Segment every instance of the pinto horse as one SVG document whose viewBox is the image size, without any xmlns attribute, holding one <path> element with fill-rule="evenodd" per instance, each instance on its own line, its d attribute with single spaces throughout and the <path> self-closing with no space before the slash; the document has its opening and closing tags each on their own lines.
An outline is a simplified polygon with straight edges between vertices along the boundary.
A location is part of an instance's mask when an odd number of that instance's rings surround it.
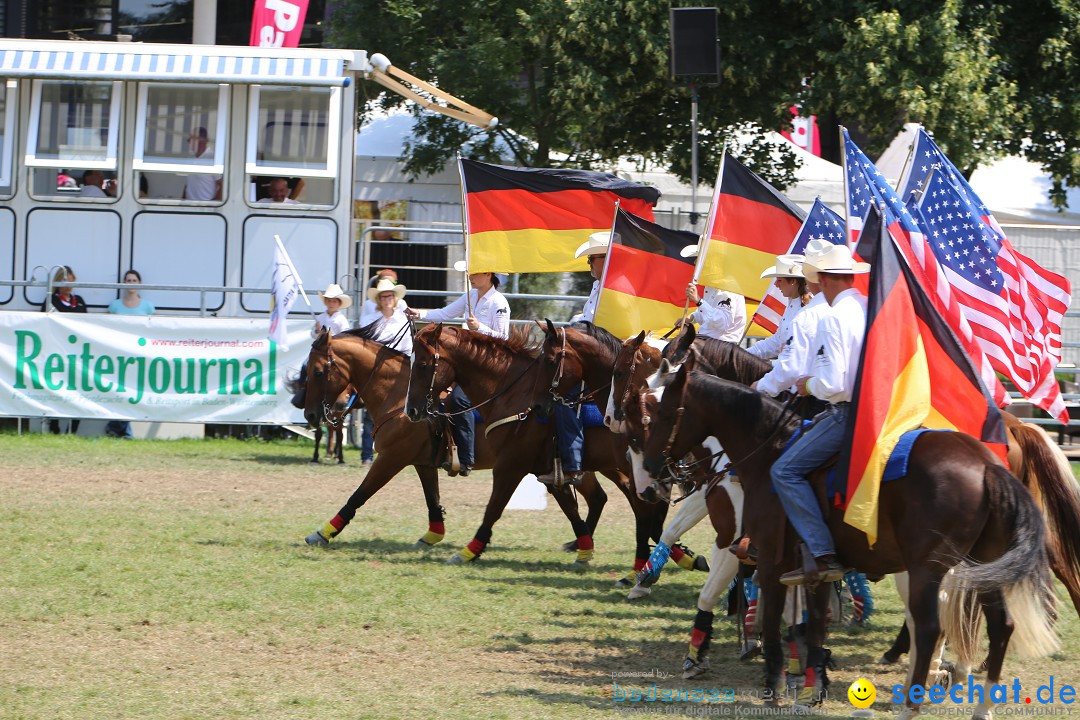
<svg viewBox="0 0 1080 720">
<path fill-rule="evenodd" d="M 1043 655 L 1057 647 L 1051 624 L 1054 596 L 1047 565 L 1044 521 L 1032 496 L 978 440 L 958 432 L 924 433 L 914 443 L 904 479 L 882 484 L 879 501 L 879 535 L 873 548 L 864 534 L 843 522 L 843 510 L 830 506 L 825 514 L 842 562 L 874 577 L 906 570 L 910 579 L 906 600 L 914 644 L 906 686 L 925 685 L 931 661 L 941 641 L 943 628 L 939 615 L 939 592 L 948 573 L 950 590 L 946 601 L 944 630 L 962 653 L 961 665 L 970 666 L 972 649 L 969 628 L 975 601 L 986 617 L 990 646 L 987 662 L 987 683 L 998 683 L 1010 637 L 1022 651 Z M 725 447 L 741 449 L 733 461 L 745 492 L 744 523 L 758 547 L 758 577 L 764 599 L 762 625 L 766 666 L 766 695 L 777 696 L 781 665 L 780 618 L 784 588 L 779 582 L 780 573 L 797 565 L 794 536 L 772 493 L 769 470 L 799 423 L 782 405 L 742 385 L 693 371 L 696 356 L 692 353 L 668 386 L 644 393 L 644 411 L 649 419 L 642 464 L 651 477 L 711 434 Z M 808 670 L 814 670 L 814 690 L 825 688 L 824 611 L 828 588 L 823 584 L 807 592 L 811 610 L 808 637 Z M 907 696 L 901 717 L 914 717 L 920 707 Z M 992 703 L 980 703 L 975 717 L 990 718 Z"/>
<path fill-rule="evenodd" d="M 527 329 L 515 328 L 506 340 L 455 327 L 429 325 L 418 332 L 414 340 L 415 357 L 405 407 L 408 418 L 416 423 L 435 420 L 441 414 L 437 407 L 439 393 L 456 381 L 487 420 L 486 431 L 477 434 L 478 445 L 483 437 L 494 456 L 492 491 L 481 523 L 472 540 L 450 560 L 456 563 L 473 561 L 486 549 L 491 540 L 493 526 L 498 520 L 515 489 L 526 474 L 548 472 L 552 456 L 548 441 L 552 433 L 551 426 L 537 422 L 538 411 L 532 401 L 540 370 L 538 348 L 528 342 Z M 587 429 L 582 469 L 597 471 L 618 484 L 627 485 L 629 470 L 615 452 L 613 444 L 605 441 L 606 428 Z M 579 554 L 593 555 L 592 528 L 582 522 L 574 524 Z M 653 518 L 638 516 L 637 523 L 651 522 Z"/>
<path fill-rule="evenodd" d="M 438 467 L 440 449 L 430 428 L 409 422 L 403 412 L 411 370 L 410 357 L 372 339 L 372 330 L 366 328 L 343 332 L 331 338 L 324 334 L 313 343 L 309 358 L 305 416 L 312 425 L 325 419 L 330 425 L 339 424 L 348 401 L 344 389 L 351 385 L 372 415 L 378 453 L 360 485 L 330 520 L 305 539 L 311 545 L 326 545 L 352 521 L 358 509 L 406 466 L 412 465 L 420 479 L 428 512 L 429 528 L 415 546 L 430 546 L 442 541 L 445 531 L 444 510 L 440 503 Z M 586 520 L 581 522 L 575 497 L 566 489 L 553 493 L 561 509 L 577 528 L 594 528 L 607 498 L 591 474 L 583 482 L 581 490 L 590 509 Z M 492 468 L 495 454 L 482 435 L 476 445 L 477 468 Z M 578 561 L 585 562 L 590 554 L 579 550 Z"/>
</svg>

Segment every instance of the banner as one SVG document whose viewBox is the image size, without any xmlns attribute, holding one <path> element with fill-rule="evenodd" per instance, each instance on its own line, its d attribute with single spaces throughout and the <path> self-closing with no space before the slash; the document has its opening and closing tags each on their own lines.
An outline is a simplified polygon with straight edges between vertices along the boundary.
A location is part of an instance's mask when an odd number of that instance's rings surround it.
<svg viewBox="0 0 1080 720">
<path fill-rule="evenodd" d="M 289 347 L 286 335 L 286 319 L 296 298 L 302 291 L 302 283 L 279 237 L 275 234 L 275 244 L 271 275 L 271 295 L 270 320 L 268 338 L 280 346 L 283 351 L 288 351 Z"/>
<path fill-rule="evenodd" d="M 253 47 L 279 47 L 298 48 L 302 33 L 306 12 L 308 8 L 308 0 L 255 0 L 249 45 Z"/>
<path fill-rule="evenodd" d="M 294 349 L 286 352 L 265 336 L 265 318 L 235 319 L 13 312 L 0 312 L 0 416 L 67 417 L 166 422 L 303 424 L 302 412 L 292 407 L 284 382 L 296 375 L 309 352 L 309 320 L 289 321 L 287 335 Z"/>
</svg>

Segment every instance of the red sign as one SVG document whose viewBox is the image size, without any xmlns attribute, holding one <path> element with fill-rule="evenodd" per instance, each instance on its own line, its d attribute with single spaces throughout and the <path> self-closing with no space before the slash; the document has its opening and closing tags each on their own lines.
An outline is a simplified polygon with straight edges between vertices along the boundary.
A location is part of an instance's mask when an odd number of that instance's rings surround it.
<svg viewBox="0 0 1080 720">
<path fill-rule="evenodd" d="M 304 20 L 308 5 L 308 0 L 255 0 L 250 41 L 250 46 L 261 47 L 298 47 L 302 33 Z"/>
</svg>

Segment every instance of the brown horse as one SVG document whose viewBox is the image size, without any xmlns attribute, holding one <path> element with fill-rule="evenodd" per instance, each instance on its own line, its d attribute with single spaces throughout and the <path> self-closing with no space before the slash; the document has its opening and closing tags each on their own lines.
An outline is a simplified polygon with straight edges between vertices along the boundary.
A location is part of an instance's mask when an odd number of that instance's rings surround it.
<svg viewBox="0 0 1080 720">
<path fill-rule="evenodd" d="M 553 455 L 550 442 L 552 427 L 537 421 L 538 412 L 532 401 L 539 376 L 538 348 L 529 343 L 526 328 L 515 328 L 508 341 L 459 328 L 440 325 L 424 327 L 414 338 L 415 357 L 405 408 L 409 419 L 417 423 L 434 420 L 441 414 L 437 406 L 439 393 L 456 382 L 487 420 L 487 430 L 477 434 L 478 441 L 485 436 L 496 458 L 492 467 L 493 487 L 481 524 L 471 542 L 450 560 L 467 563 L 480 555 L 490 543 L 493 527 L 522 478 L 529 473 L 543 474 L 550 470 Z M 587 429 L 582 468 L 597 471 L 622 486 L 628 482 L 625 459 L 618 457 L 606 428 Z M 578 532 L 578 552 L 592 552 L 591 532 Z M 652 519 L 637 517 L 638 524 Z"/>
<path fill-rule="evenodd" d="M 948 572 L 951 586 L 944 617 L 958 619 L 944 627 L 968 666 L 973 645 L 959 634 L 969 623 L 973 597 L 986 617 L 990 646 L 987 662 L 987 683 L 999 682 L 1005 652 L 1015 629 L 1015 645 L 1032 653 L 1047 653 L 1057 645 L 1050 624 L 1054 597 L 1047 566 L 1045 524 L 1031 495 L 978 440 L 961 433 L 924 433 L 914 444 L 905 478 L 882 485 L 879 502 L 879 535 L 873 548 L 863 533 L 844 523 L 842 509 L 829 507 L 825 514 L 843 563 L 875 577 L 907 570 L 909 578 L 907 605 L 913 625 L 914 646 L 906 686 L 925 685 L 932 658 L 941 640 L 942 626 L 938 613 L 939 591 Z M 745 493 L 744 524 L 758 546 L 758 575 L 763 597 L 762 631 L 765 637 L 766 693 L 776 693 L 780 675 L 780 617 L 783 590 L 778 574 L 797 565 L 793 534 L 772 493 L 769 471 L 798 422 L 782 405 L 742 385 L 694 371 L 695 357 L 693 352 L 667 387 L 644 393 L 648 429 L 643 466 L 654 478 L 672 458 L 679 458 L 711 434 L 725 447 L 743 449 L 733 460 Z M 820 585 L 812 595 L 808 640 L 808 666 L 814 670 L 816 691 L 825 688 L 824 607 L 827 589 Z M 906 696 L 904 718 L 917 714 L 919 705 Z M 980 704 L 975 717 L 989 717 L 992 704 Z"/>
<path fill-rule="evenodd" d="M 409 357 L 371 339 L 369 329 L 358 329 L 339 334 L 331 339 L 324 335 L 314 342 L 309 356 L 305 414 L 311 424 L 321 421 L 339 422 L 347 400 L 344 389 L 351 384 L 372 416 L 378 452 L 363 481 L 332 519 L 306 538 L 308 544 L 325 545 L 351 522 L 359 508 L 405 467 L 412 465 L 420 479 L 428 512 L 429 530 L 415 545 L 430 546 L 442 541 L 445 532 L 444 510 L 440 504 L 438 470 L 440 446 L 430 428 L 409 422 L 403 413 L 411 367 Z M 570 520 L 578 535 L 590 537 L 607 498 L 592 475 L 583 479 L 581 490 L 589 507 L 588 517 L 582 522 L 574 495 L 565 489 L 553 493 L 560 507 Z M 477 443 L 477 468 L 491 468 L 496 458 L 489 444 L 482 437 Z M 579 550 L 578 560 L 586 563 L 592 552 Z"/>
</svg>

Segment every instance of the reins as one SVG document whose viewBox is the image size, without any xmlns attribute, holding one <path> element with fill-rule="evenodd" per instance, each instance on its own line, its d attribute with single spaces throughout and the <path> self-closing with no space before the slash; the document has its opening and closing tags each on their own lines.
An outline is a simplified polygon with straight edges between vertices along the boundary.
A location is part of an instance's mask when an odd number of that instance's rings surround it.
<svg viewBox="0 0 1080 720">
<path fill-rule="evenodd" d="M 567 350 L 567 339 L 566 328 L 560 328 L 562 347 L 556 353 L 558 360 L 557 368 L 550 384 L 549 393 L 555 402 L 572 409 L 594 401 L 602 391 L 611 386 L 612 380 L 580 396 L 576 399 L 569 399 L 557 391 L 562 381 L 564 373 L 564 367 Z"/>
</svg>

